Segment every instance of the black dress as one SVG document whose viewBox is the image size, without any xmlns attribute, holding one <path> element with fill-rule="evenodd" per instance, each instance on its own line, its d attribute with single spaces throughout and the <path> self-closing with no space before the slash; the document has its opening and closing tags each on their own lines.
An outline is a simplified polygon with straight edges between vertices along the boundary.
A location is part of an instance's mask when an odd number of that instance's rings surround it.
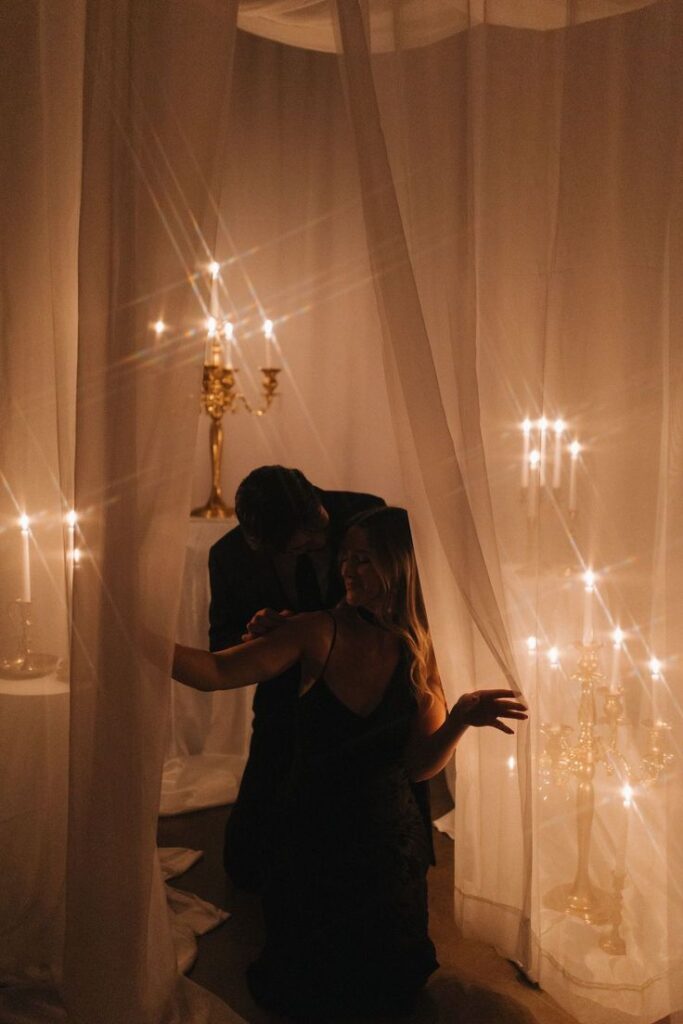
<svg viewBox="0 0 683 1024">
<path fill-rule="evenodd" d="M 407 1012 L 430 974 L 438 967 L 433 944 L 428 937 L 426 872 L 431 859 L 430 840 L 404 764 L 404 750 L 416 709 L 405 658 L 401 658 L 378 706 L 368 717 L 356 714 L 334 695 L 322 677 L 300 698 L 297 754 L 281 808 L 273 869 L 264 894 L 266 941 L 260 957 L 247 971 L 253 997 L 266 1008 L 282 1015 L 312 1017 L 360 1013 L 367 1015 Z"/>
</svg>

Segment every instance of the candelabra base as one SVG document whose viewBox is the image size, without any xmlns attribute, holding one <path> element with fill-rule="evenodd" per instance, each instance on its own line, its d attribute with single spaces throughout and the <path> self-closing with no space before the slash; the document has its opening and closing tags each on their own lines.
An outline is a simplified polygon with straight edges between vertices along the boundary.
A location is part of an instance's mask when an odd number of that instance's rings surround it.
<svg viewBox="0 0 683 1024">
<path fill-rule="evenodd" d="M 8 679 L 26 679 L 43 677 L 49 675 L 55 671 L 60 659 L 55 655 L 39 653 L 22 653 L 12 658 L 0 658 L 0 677 Z"/>
<path fill-rule="evenodd" d="M 587 891 L 578 893 L 574 883 L 566 883 L 549 891 L 545 896 L 544 903 L 547 908 L 559 911 L 579 918 L 589 924 L 607 924 L 613 916 L 613 897 L 605 891 L 592 886 Z"/>
<path fill-rule="evenodd" d="M 233 517 L 235 512 L 234 508 L 227 505 L 220 499 L 212 499 L 203 505 L 192 510 L 190 515 L 194 517 L 208 519 L 225 519 Z"/>
<path fill-rule="evenodd" d="M 615 936 L 609 934 L 599 940 L 600 948 L 605 952 L 611 955 L 624 956 L 626 953 L 626 943 L 619 935 Z"/>
</svg>

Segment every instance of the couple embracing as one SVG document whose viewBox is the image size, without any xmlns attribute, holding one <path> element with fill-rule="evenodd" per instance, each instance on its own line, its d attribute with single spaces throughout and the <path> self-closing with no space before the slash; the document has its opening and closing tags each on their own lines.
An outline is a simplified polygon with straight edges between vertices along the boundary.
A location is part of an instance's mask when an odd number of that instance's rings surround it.
<svg viewBox="0 0 683 1024">
<path fill-rule="evenodd" d="M 342 1014 L 388 1015 L 409 1013 L 418 992 L 438 965 L 427 929 L 427 869 L 433 857 L 427 783 L 447 762 L 468 726 L 489 726 L 513 732 L 501 719 L 525 719 L 527 711 L 510 690 L 487 690 L 466 694 L 448 711 L 438 675 L 416 565 L 407 513 L 371 495 L 323 491 L 312 486 L 300 471 L 272 465 L 255 470 L 240 484 L 235 501 L 239 525 L 211 548 L 211 653 L 177 645 L 174 678 L 200 690 L 231 689 L 258 682 L 249 760 L 226 833 L 225 866 L 236 885 L 262 889 L 266 935 L 264 949 L 247 974 L 253 997 L 266 1008 L 286 1016 L 321 1019 Z"/>
</svg>

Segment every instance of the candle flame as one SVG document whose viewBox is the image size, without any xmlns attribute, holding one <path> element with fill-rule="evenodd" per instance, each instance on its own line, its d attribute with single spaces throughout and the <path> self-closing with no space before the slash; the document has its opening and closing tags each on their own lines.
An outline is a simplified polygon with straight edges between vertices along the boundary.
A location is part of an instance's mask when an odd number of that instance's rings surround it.
<svg viewBox="0 0 683 1024">
<path fill-rule="evenodd" d="M 545 416 L 543 416 L 538 420 L 538 425 L 541 431 L 545 431 L 548 428 L 549 422 Z"/>
<path fill-rule="evenodd" d="M 532 422 L 527 416 L 522 423 L 522 429 L 525 435 L 529 435 L 532 428 Z"/>
<path fill-rule="evenodd" d="M 537 650 L 538 642 L 536 637 L 532 635 L 527 638 L 526 642 L 527 648 L 530 654 L 532 654 Z"/>
<path fill-rule="evenodd" d="M 29 532 L 30 526 L 30 519 L 27 514 L 23 513 L 19 518 L 19 523 L 21 530 L 25 533 Z"/>
<path fill-rule="evenodd" d="M 630 784 L 627 783 L 622 786 L 621 790 L 621 794 L 623 799 L 623 807 L 630 807 L 632 803 L 633 793 L 633 789 Z"/>
<path fill-rule="evenodd" d="M 613 646 L 618 649 L 622 647 L 625 636 L 624 632 L 621 628 L 617 626 L 613 631 L 612 636 Z"/>
<path fill-rule="evenodd" d="M 596 576 L 595 572 L 591 569 L 587 569 L 583 575 L 583 579 L 585 586 L 585 590 L 588 592 L 592 592 L 594 589 L 596 580 Z"/>
<path fill-rule="evenodd" d="M 153 329 L 159 338 L 166 330 L 166 325 L 160 317 L 153 325 Z"/>
<path fill-rule="evenodd" d="M 73 561 L 74 565 L 79 565 L 81 561 L 82 554 L 80 548 L 74 548 L 72 556 Z"/>
<path fill-rule="evenodd" d="M 576 439 L 569 445 L 569 449 L 572 459 L 576 459 L 580 453 L 582 449 L 581 445 Z"/>
<path fill-rule="evenodd" d="M 554 422 L 553 426 L 554 430 L 557 435 L 561 435 L 566 429 L 566 424 L 561 418 L 557 418 Z"/>
<path fill-rule="evenodd" d="M 649 668 L 652 679 L 657 679 L 660 677 L 662 665 L 660 660 L 653 656 L 649 662 Z"/>
<path fill-rule="evenodd" d="M 265 319 L 263 325 L 263 332 L 266 338 L 272 338 L 273 334 L 273 322 L 269 319 Z"/>
<path fill-rule="evenodd" d="M 552 669 L 557 669 L 559 666 L 560 655 L 559 654 L 559 650 L 555 645 L 548 650 L 547 654 L 548 660 Z"/>
<path fill-rule="evenodd" d="M 218 262 L 214 260 L 209 265 L 209 271 L 213 280 L 217 279 L 220 273 L 221 266 Z"/>
<path fill-rule="evenodd" d="M 208 318 L 206 323 L 208 335 L 211 338 L 216 336 L 217 330 L 217 321 L 215 317 L 212 316 Z"/>
<path fill-rule="evenodd" d="M 73 529 L 76 525 L 78 521 L 78 516 L 76 511 L 72 509 L 66 514 L 65 519 L 68 526 Z"/>
<path fill-rule="evenodd" d="M 529 464 L 532 469 L 538 468 L 541 458 L 540 450 L 535 449 L 530 452 L 529 457 Z"/>
<path fill-rule="evenodd" d="M 234 325 L 229 321 L 225 321 L 223 327 L 225 338 L 229 341 L 233 340 L 234 336 Z"/>
<path fill-rule="evenodd" d="M 516 768 L 516 758 L 511 754 L 507 759 L 507 765 L 509 770 L 512 771 Z"/>
</svg>

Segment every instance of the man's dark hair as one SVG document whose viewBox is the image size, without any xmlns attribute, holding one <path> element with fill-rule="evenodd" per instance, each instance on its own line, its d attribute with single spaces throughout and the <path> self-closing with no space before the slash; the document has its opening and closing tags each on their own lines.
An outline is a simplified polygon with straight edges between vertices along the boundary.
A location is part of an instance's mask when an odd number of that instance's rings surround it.
<svg viewBox="0 0 683 1024">
<path fill-rule="evenodd" d="M 289 541 L 298 530 L 312 531 L 320 528 L 320 515 L 321 501 L 319 491 L 311 484 L 300 470 L 275 465 L 260 467 L 252 471 L 240 484 L 236 492 L 235 505 L 236 516 L 250 545 L 256 549 L 272 552 L 281 552 L 285 550 Z"/>
</svg>

